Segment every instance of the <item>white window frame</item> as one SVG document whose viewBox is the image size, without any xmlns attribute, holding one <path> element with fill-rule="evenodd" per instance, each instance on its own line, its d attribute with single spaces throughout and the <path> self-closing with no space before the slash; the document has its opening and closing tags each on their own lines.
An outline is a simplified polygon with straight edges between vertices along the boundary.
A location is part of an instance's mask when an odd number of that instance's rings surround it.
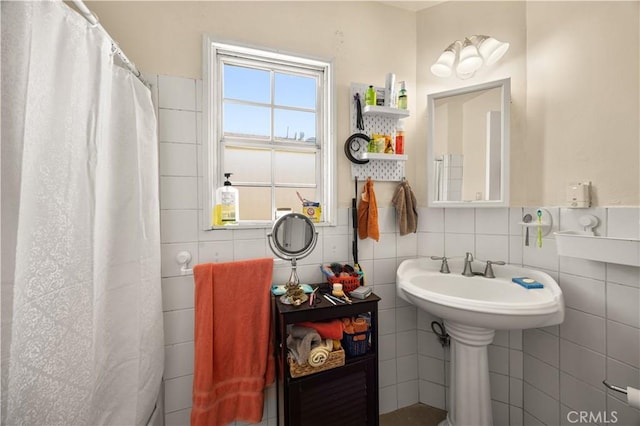
<svg viewBox="0 0 640 426">
<path fill-rule="evenodd" d="M 317 129 L 320 147 L 320 182 L 316 182 L 321 189 L 322 221 L 315 226 L 335 226 L 337 221 L 336 209 L 337 210 L 335 111 L 333 62 L 297 55 L 286 54 L 271 49 L 259 48 L 219 40 L 210 35 L 204 35 L 203 40 L 203 133 L 202 156 L 203 175 L 202 196 L 203 203 L 202 226 L 204 230 L 209 230 L 229 227 L 211 226 L 211 212 L 215 202 L 215 191 L 224 181 L 221 158 L 225 146 L 220 142 L 222 125 L 221 94 L 221 66 L 219 66 L 219 56 L 235 56 L 239 58 L 252 58 L 276 62 L 282 65 L 293 64 L 322 70 L 324 76 L 322 92 L 318 101 L 317 113 L 321 115 L 321 128 Z M 273 221 L 242 221 L 242 210 L 239 224 L 231 229 L 243 228 L 271 228 Z"/>
</svg>

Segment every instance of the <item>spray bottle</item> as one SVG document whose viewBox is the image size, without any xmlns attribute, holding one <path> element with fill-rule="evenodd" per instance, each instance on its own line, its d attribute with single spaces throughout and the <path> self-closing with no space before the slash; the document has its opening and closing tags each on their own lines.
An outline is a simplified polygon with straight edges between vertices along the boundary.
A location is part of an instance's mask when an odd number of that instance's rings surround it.
<svg viewBox="0 0 640 426">
<path fill-rule="evenodd" d="M 405 109 L 406 111 L 408 104 L 407 93 L 405 84 L 404 80 L 400 82 L 400 87 L 401 87 L 398 94 L 398 98 L 397 105 L 399 109 Z"/>
<path fill-rule="evenodd" d="M 236 225 L 239 220 L 239 194 L 237 189 L 233 187 L 231 182 L 228 180 L 232 173 L 225 173 L 226 180 L 222 186 L 216 190 L 216 204 L 214 210 L 214 226 Z"/>
</svg>

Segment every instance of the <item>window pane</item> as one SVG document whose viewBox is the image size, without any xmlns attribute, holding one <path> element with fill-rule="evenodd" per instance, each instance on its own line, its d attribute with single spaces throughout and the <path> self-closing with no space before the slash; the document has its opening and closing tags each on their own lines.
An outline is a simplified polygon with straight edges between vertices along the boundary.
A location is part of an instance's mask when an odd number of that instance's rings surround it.
<svg viewBox="0 0 640 426">
<path fill-rule="evenodd" d="M 274 137 L 279 138 L 293 140 L 315 142 L 316 138 L 316 114 L 307 112 L 295 111 L 279 109 L 274 109 Z"/>
<path fill-rule="evenodd" d="M 271 195 L 271 187 L 238 187 L 240 200 L 239 207 L 241 221 L 250 220 L 272 220 Z"/>
<path fill-rule="evenodd" d="M 275 178 L 275 183 L 280 184 L 316 184 L 316 153 L 281 151 L 275 151 L 275 158 L 274 170 Z"/>
<path fill-rule="evenodd" d="M 297 76 L 287 74 L 275 73 L 275 104 L 279 105 L 295 107 L 309 108 L 316 109 L 316 78 Z"/>
<path fill-rule="evenodd" d="M 264 150 L 240 147 L 230 147 L 226 146 L 224 150 L 224 169 L 222 173 L 228 172 L 233 174 L 230 179 L 231 182 L 246 182 L 271 183 L 271 154 L 269 150 Z"/>
<path fill-rule="evenodd" d="M 223 116 L 223 135 L 246 136 L 254 136 L 270 137 L 270 108 L 266 107 L 262 107 L 224 103 Z"/>
<path fill-rule="evenodd" d="M 269 71 L 224 64 L 223 95 L 224 99 L 232 99 L 265 103 L 270 103 L 270 73 Z"/>
</svg>

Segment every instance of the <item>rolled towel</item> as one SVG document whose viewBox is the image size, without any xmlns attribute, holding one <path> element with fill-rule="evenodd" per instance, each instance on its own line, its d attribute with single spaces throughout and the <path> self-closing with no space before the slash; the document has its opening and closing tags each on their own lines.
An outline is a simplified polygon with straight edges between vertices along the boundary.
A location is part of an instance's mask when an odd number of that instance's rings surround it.
<svg viewBox="0 0 640 426">
<path fill-rule="evenodd" d="M 333 340 L 331 339 L 321 340 L 321 343 L 312 348 L 310 352 L 308 362 L 310 366 L 314 367 L 318 367 L 324 364 L 327 360 L 330 354 L 333 349 Z"/>
<path fill-rule="evenodd" d="M 319 346 L 311 349 L 308 361 L 309 365 L 313 367 L 318 367 L 324 364 L 327 360 L 329 356 L 330 352 L 325 346 Z"/>
<path fill-rule="evenodd" d="M 356 318 L 352 320 L 352 322 L 355 332 L 362 332 L 367 331 L 369 327 L 367 322 L 366 319 L 362 318 Z"/>
<path fill-rule="evenodd" d="M 342 318 L 342 320 L 344 331 L 345 332 L 349 334 L 354 334 L 355 331 L 353 326 L 351 318 Z"/>
<path fill-rule="evenodd" d="M 352 321 L 354 332 L 357 333 L 365 332 L 367 331 L 369 327 L 365 319 L 363 318 L 356 318 Z M 358 335 L 354 337 L 354 341 L 366 340 L 366 335 L 362 334 L 363 335 Z"/>
<path fill-rule="evenodd" d="M 293 356 L 297 363 L 302 366 L 307 364 L 312 346 L 315 346 L 322 342 L 320 335 L 313 329 L 305 327 L 293 326 L 287 339 L 287 344 L 289 351 Z"/>
</svg>

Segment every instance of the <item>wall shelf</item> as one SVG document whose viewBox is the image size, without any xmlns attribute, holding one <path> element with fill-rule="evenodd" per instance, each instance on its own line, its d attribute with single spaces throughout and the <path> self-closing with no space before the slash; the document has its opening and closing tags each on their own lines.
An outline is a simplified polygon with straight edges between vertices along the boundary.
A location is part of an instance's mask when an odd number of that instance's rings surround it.
<svg viewBox="0 0 640 426">
<path fill-rule="evenodd" d="M 399 161 L 407 161 L 408 157 L 407 155 L 399 154 L 391 154 L 379 153 L 363 152 L 361 155 L 361 159 L 366 160 L 366 159 L 373 160 Z"/>
<path fill-rule="evenodd" d="M 554 233 L 556 240 L 558 255 L 563 256 L 573 257 L 618 264 L 640 267 L 640 240 L 636 239 L 630 239 L 603 237 L 581 234 L 574 231 L 564 231 Z"/>
<path fill-rule="evenodd" d="M 409 117 L 410 111 L 402 109 L 382 106 L 362 105 L 362 126 L 358 127 L 358 118 L 356 105 L 354 101 L 356 93 L 363 101 L 369 84 L 352 83 L 350 94 L 351 105 L 350 112 L 350 121 L 352 133 L 363 133 L 370 136 L 374 134 L 388 135 L 394 138 L 399 120 Z M 353 153 L 356 158 L 370 161 L 364 164 L 351 164 L 351 177 L 357 180 L 364 180 L 369 177 L 375 181 L 401 181 L 405 176 L 405 166 L 408 156 L 395 154 L 373 153 L 367 152 L 367 146 L 363 144 L 358 153 Z"/>
<path fill-rule="evenodd" d="M 382 106 L 365 105 L 362 111 L 363 115 L 378 115 L 398 119 L 406 118 L 410 116 L 409 110 L 402 109 Z"/>
</svg>

